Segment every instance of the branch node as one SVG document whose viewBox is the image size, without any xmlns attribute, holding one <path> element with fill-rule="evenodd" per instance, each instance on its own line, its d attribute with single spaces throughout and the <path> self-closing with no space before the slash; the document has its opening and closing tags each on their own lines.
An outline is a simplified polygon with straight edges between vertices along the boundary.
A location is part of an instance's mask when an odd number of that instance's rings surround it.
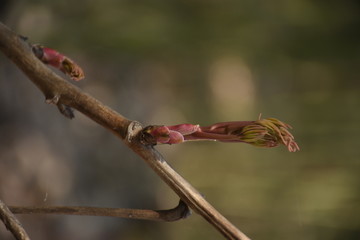
<svg viewBox="0 0 360 240">
<path fill-rule="evenodd" d="M 19 35 L 18 35 L 20 39 L 26 42 L 28 39 L 28 37 L 27 36 Z"/>
<path fill-rule="evenodd" d="M 75 116 L 73 110 L 69 106 L 62 104 L 59 102 L 60 98 L 60 94 L 56 94 L 52 96 L 46 96 L 46 98 L 45 102 L 48 104 L 53 104 L 57 106 L 61 114 L 65 116 L 66 118 L 73 119 Z"/>
<path fill-rule="evenodd" d="M 66 118 L 73 119 L 75 117 L 73 109 L 66 105 L 58 103 L 59 104 L 56 104 L 61 114 L 65 116 Z"/>
<path fill-rule="evenodd" d="M 126 139 L 129 143 L 131 142 L 136 138 L 143 128 L 141 124 L 140 123 L 136 121 L 132 121 L 128 126 L 127 132 Z"/>
<path fill-rule="evenodd" d="M 59 101 L 60 97 L 60 95 L 58 94 L 53 95 L 55 96 L 49 97 L 47 95 L 45 102 L 48 104 L 53 104 L 57 105 Z"/>
<path fill-rule="evenodd" d="M 191 216 L 192 215 L 192 211 L 191 210 L 188 206 L 184 201 L 180 200 L 179 203 L 179 207 L 180 205 L 183 209 L 182 215 L 182 219 L 185 219 Z"/>
<path fill-rule="evenodd" d="M 152 135 L 149 133 L 153 131 L 152 130 L 157 128 L 163 130 L 161 129 L 165 129 L 161 127 L 163 126 L 155 126 L 151 125 L 142 129 L 142 130 L 139 137 L 140 138 L 140 142 L 145 145 L 150 145 L 154 146 L 157 145 L 157 139 Z M 165 138 L 169 138 L 168 136 L 169 132 L 158 131 L 158 135 Z"/>
</svg>

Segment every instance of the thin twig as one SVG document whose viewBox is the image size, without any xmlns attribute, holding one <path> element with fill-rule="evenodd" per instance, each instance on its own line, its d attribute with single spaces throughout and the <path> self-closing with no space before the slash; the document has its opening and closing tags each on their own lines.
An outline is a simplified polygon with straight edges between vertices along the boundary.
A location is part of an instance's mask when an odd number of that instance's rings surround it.
<svg viewBox="0 0 360 240">
<path fill-rule="evenodd" d="M 15 214 L 57 214 L 72 215 L 95 216 L 103 216 L 136 219 L 156 221 L 165 221 L 169 222 L 179 220 L 185 218 L 190 215 L 190 211 L 186 204 L 180 200 L 179 204 L 175 208 L 166 210 L 153 210 L 139 209 L 117 208 L 88 207 L 84 206 L 46 206 L 36 207 L 26 206 L 28 207 L 20 206 L 9 206 L 10 211 Z"/>
<path fill-rule="evenodd" d="M 169 165 L 161 155 L 153 147 L 144 145 L 139 140 L 139 133 L 142 127 L 138 122 L 127 119 L 74 86 L 53 72 L 34 56 L 28 44 L 4 25 L 0 23 L 0 50 L 12 60 L 30 79 L 43 93 L 48 103 L 53 103 L 59 106 L 64 105 L 76 109 L 109 130 L 120 138 L 136 153 L 143 158 L 148 165 L 168 184 L 187 205 L 218 229 L 219 232 L 229 239 L 235 239 L 245 240 L 250 239 L 238 229 L 205 200 L 201 194 L 176 172 Z"/>
<path fill-rule="evenodd" d="M 13 235 L 17 240 L 30 240 L 30 239 L 23 227 L 22 227 L 20 223 L 14 215 L 8 208 L 3 201 L 0 200 L 0 219 L 2 220 L 6 227 Z"/>
</svg>

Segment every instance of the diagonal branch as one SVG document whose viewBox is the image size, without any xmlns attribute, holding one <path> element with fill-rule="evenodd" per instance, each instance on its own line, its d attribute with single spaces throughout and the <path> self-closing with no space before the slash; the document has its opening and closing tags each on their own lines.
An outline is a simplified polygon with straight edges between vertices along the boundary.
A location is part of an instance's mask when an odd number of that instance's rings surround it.
<svg viewBox="0 0 360 240">
<path fill-rule="evenodd" d="M 147 146 L 142 144 L 139 137 L 142 126 L 138 122 L 127 119 L 71 84 L 64 79 L 57 75 L 36 58 L 30 49 L 29 44 L 9 29 L 4 25 L 0 23 L 0 50 L 18 66 L 43 93 L 48 103 L 53 103 L 59 106 L 68 106 L 77 110 L 87 116 L 113 133 L 123 140 L 125 144 L 143 159 L 176 193 L 189 207 L 202 216 L 218 230 L 222 234 L 229 239 L 238 239 L 245 240 L 249 238 L 238 229 L 215 209 L 211 204 L 207 202 L 199 192 L 195 189 L 173 169 L 168 164 L 158 151 L 151 146 Z"/>
<path fill-rule="evenodd" d="M 21 225 L 19 221 L 17 219 L 5 204 L 5 203 L 0 200 L 0 218 L 4 223 L 6 227 L 13 235 L 17 240 L 30 240 L 29 236 L 27 234 L 24 229 Z"/>
</svg>

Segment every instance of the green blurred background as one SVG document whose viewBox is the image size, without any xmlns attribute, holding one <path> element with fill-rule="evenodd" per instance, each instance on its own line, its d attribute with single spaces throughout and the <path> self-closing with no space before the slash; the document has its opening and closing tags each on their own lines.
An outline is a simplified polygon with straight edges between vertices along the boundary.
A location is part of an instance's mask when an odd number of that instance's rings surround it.
<svg viewBox="0 0 360 240">
<path fill-rule="evenodd" d="M 301 148 L 300 152 L 290 153 L 283 147 L 272 149 L 262 149 L 243 144 L 203 143 L 199 142 L 157 147 L 175 169 L 200 191 L 220 212 L 253 239 L 360 239 L 360 126 L 360 1 L 314 1 L 304 0 L 282 1 L 200 1 L 145 1 L 86 0 L 80 1 L 15 1 L 7 0 L 0 3 L 0 16 L 2 21 L 17 32 L 28 37 L 30 42 L 37 43 L 59 50 L 72 58 L 85 69 L 86 79 L 76 85 L 127 117 L 148 124 L 175 124 L 184 122 L 207 125 L 221 121 L 257 119 L 260 113 L 265 117 L 276 117 L 292 125 L 294 134 Z M 78 113 L 72 121 L 61 116 L 55 107 L 45 104 L 43 94 L 9 61 L 0 53 L 0 198 L 10 205 L 88 205 L 95 206 L 162 209 L 174 207 L 178 201 L 177 196 L 149 169 L 145 163 L 108 132 Z M 172 223 L 161 223 L 100 217 L 48 216 L 18 216 L 32 239 L 222 239 L 221 235 L 196 213 L 188 219 Z M 13 239 L 1 224 L 0 239 Z"/>
</svg>

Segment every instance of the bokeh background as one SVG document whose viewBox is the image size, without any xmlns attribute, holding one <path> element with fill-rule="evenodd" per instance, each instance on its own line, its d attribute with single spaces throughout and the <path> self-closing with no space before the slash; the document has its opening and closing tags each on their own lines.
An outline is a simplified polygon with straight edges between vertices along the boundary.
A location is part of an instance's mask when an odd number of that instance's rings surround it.
<svg viewBox="0 0 360 240">
<path fill-rule="evenodd" d="M 81 65 L 86 72 L 86 79 L 75 84 L 101 101 L 127 117 L 148 124 L 198 123 L 205 125 L 221 121 L 257 119 L 260 113 L 265 117 L 276 117 L 292 125 L 294 134 L 301 148 L 300 152 L 290 153 L 283 147 L 272 149 L 262 149 L 243 144 L 203 143 L 199 142 L 157 147 L 175 169 L 200 191 L 226 217 L 253 239 L 329 239 L 360 239 L 360 126 L 360 1 L 314 1 L 304 0 L 282 1 L 251 0 L 237 1 L 203 1 L 199 0 L 147 1 L 86 0 L 82 1 L 20 1 L 2 0 L 0 6 L 0 19 L 15 31 L 29 38 L 31 43 L 40 43 L 63 52 Z M 114 136 L 79 113 L 74 120 L 65 119 L 54 106 L 45 104 L 43 95 L 10 61 L 0 54 L 0 198 L 10 205 L 86 205 L 95 206 L 164 209 L 176 206 L 178 198 L 143 161 L 129 150 Z M 196 213 L 188 219 L 172 223 L 162 223 L 101 217 L 22 215 L 19 219 L 33 239 L 221 239 L 221 235 Z M 13 239 L 1 223 L 0 239 Z"/>
</svg>

